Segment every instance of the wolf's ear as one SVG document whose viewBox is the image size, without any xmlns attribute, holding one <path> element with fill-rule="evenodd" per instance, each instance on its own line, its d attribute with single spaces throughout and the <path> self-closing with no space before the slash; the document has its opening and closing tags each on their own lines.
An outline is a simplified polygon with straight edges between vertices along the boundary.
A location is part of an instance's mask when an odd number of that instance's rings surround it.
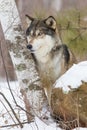
<svg viewBox="0 0 87 130">
<path fill-rule="evenodd" d="M 27 25 L 30 26 L 30 23 L 35 19 L 30 16 L 26 14 L 25 16 L 26 18 Z"/>
<path fill-rule="evenodd" d="M 46 20 L 45 18 L 45 23 L 50 27 L 54 29 L 56 29 L 56 21 L 54 17 L 53 16 L 49 16 Z"/>
</svg>

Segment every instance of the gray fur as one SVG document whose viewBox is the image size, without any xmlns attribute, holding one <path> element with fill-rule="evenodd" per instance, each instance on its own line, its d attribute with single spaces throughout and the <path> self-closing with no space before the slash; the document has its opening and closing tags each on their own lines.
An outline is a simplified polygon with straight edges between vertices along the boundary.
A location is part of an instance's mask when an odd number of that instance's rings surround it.
<svg viewBox="0 0 87 130">
<path fill-rule="evenodd" d="M 35 19 L 30 17 L 29 19 L 31 22 L 26 31 L 26 35 L 28 40 L 28 46 L 27 46 L 29 50 L 30 50 L 33 55 L 36 65 L 38 69 L 39 74 L 43 83 L 43 85 L 47 94 L 48 100 L 50 105 L 50 99 L 52 86 L 59 77 L 68 69 L 70 64 L 73 63 L 74 60 L 71 59 L 74 59 L 72 54 L 71 52 L 66 45 L 61 42 L 57 29 L 56 22 L 55 18 L 51 16 L 50 16 L 46 19 L 40 19 L 42 20 Z"/>
</svg>

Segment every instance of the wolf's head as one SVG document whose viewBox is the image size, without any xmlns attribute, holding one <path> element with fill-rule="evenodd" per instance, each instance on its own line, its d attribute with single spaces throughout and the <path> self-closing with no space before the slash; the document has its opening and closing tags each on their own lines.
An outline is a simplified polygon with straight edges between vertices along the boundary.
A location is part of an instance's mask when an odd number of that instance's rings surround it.
<svg viewBox="0 0 87 130">
<path fill-rule="evenodd" d="M 58 40 L 57 36 L 58 38 L 56 30 L 57 29 L 56 25 L 56 21 L 54 17 L 53 16 L 49 16 L 48 18 L 40 20 L 38 19 L 33 18 L 27 15 L 26 14 L 26 18 L 28 26 L 28 27 L 26 31 L 26 34 L 28 43 L 27 48 L 32 52 L 30 53 L 34 53 L 36 56 L 37 54 L 40 55 L 42 54 L 44 56 L 51 51 L 54 46 L 55 46 L 57 40 Z"/>
</svg>

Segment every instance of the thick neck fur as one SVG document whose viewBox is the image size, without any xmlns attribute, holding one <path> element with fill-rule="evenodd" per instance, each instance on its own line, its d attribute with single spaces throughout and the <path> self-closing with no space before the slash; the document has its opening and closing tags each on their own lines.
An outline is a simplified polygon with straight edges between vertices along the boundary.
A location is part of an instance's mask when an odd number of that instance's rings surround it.
<svg viewBox="0 0 87 130">
<path fill-rule="evenodd" d="M 58 45 L 57 41 L 56 39 L 56 43 L 53 43 L 49 48 L 48 46 L 40 48 L 34 55 L 36 59 L 37 65 L 38 63 L 37 67 L 41 76 L 48 77 L 50 77 L 48 78 L 52 80 L 53 83 L 57 78 L 58 78 L 61 72 L 61 65 L 63 62 L 62 58 L 63 56 L 63 48 L 59 47 L 59 50 L 58 48 L 56 49 L 55 50 L 56 46 L 60 45 L 59 46 L 63 45 L 61 43 L 58 38 L 58 42 L 60 42 Z M 48 40 L 48 45 L 50 44 Z"/>
<path fill-rule="evenodd" d="M 56 38 L 55 40 L 51 38 L 50 40 L 50 37 L 47 36 L 48 40 L 48 43 L 43 44 L 46 45 L 41 47 L 35 52 L 34 56 L 35 55 L 37 62 L 43 63 L 43 64 L 47 63 L 51 60 L 53 59 L 51 59 L 52 53 L 53 48 L 55 48 L 57 46 L 62 44 L 60 40 L 61 39 Z M 45 41 L 44 40 L 44 42 L 45 42 Z"/>
</svg>

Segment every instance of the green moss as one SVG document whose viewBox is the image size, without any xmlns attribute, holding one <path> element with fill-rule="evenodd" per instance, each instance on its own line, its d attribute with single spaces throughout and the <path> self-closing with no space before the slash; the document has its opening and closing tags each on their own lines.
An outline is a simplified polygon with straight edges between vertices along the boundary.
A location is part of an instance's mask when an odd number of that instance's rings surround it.
<svg viewBox="0 0 87 130">
<path fill-rule="evenodd" d="M 29 90 L 38 91 L 40 91 L 42 88 L 36 84 L 31 84 L 28 86 Z"/>
<path fill-rule="evenodd" d="M 26 65 L 24 64 L 18 64 L 20 65 L 16 65 L 16 67 L 18 71 L 22 71 L 26 69 Z"/>
<path fill-rule="evenodd" d="M 28 79 L 23 79 L 23 81 L 22 79 L 23 83 L 27 84 L 29 81 Z"/>
</svg>

